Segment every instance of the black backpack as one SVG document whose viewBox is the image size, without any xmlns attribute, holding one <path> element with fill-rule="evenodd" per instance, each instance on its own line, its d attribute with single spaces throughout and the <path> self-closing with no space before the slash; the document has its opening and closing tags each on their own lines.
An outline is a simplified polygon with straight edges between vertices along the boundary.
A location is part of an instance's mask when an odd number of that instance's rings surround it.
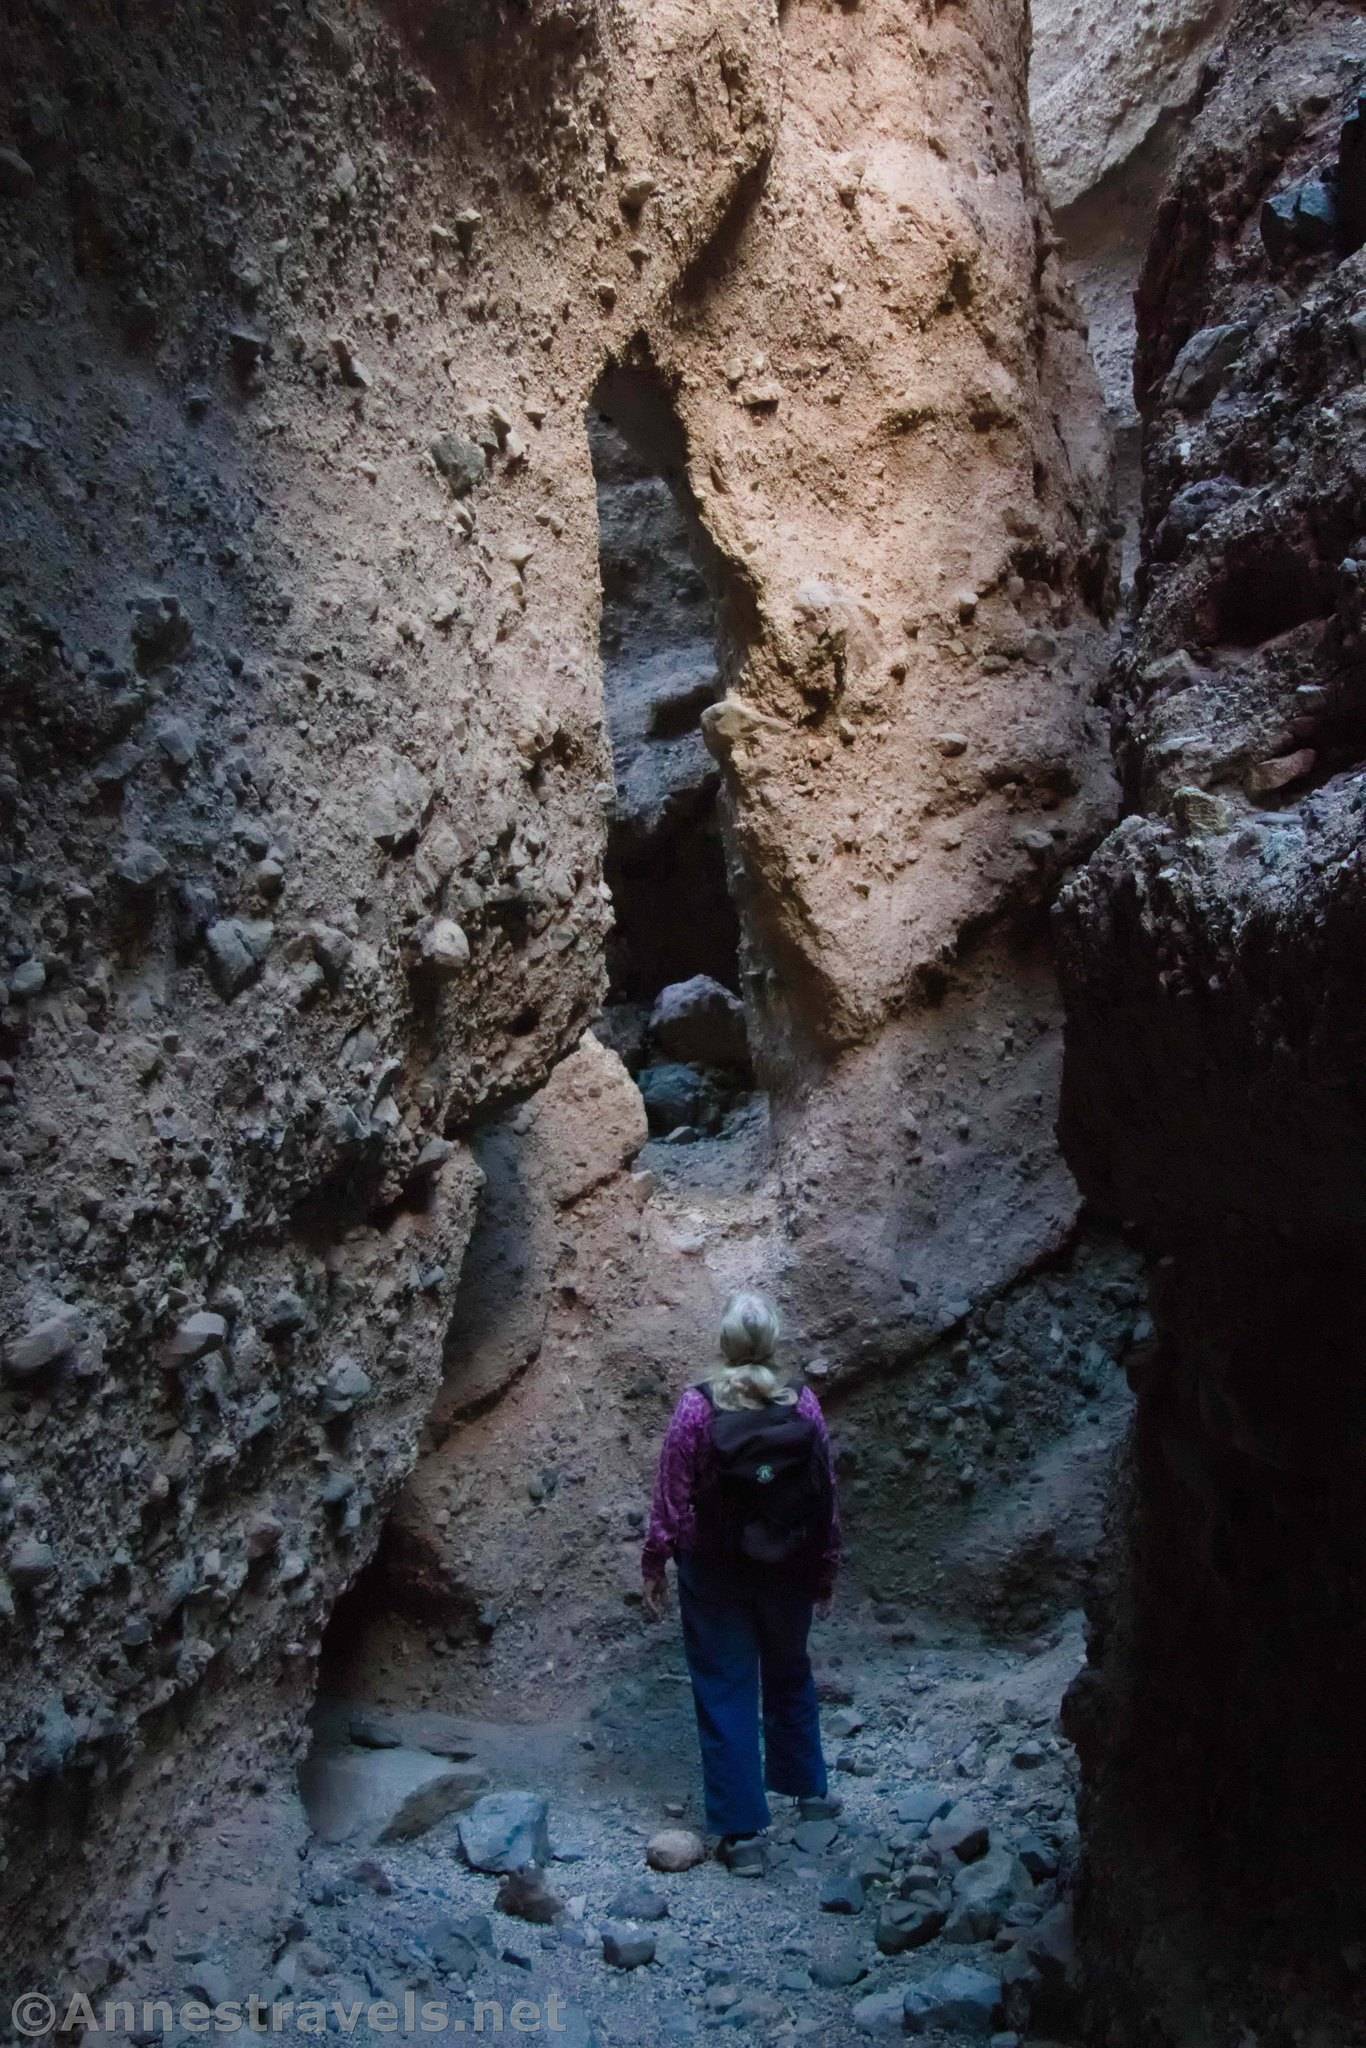
<svg viewBox="0 0 1366 2048">
<path fill-rule="evenodd" d="M 712 1476 L 697 1502 L 699 1547 L 712 1553 L 772 1566 L 817 1561 L 830 1527 L 831 1489 L 828 1459 L 817 1424 L 791 1404 L 736 1410 L 718 1409 L 706 1382 L 699 1387 L 711 1407 Z"/>
</svg>

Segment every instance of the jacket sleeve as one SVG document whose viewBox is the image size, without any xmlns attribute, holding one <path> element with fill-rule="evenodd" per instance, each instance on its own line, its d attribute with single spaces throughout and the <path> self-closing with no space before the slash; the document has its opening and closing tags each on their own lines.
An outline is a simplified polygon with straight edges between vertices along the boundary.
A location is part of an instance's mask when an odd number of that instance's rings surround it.
<svg viewBox="0 0 1366 2048">
<path fill-rule="evenodd" d="M 705 1398 L 690 1388 L 678 1403 L 661 1448 L 641 1563 L 643 1577 L 649 1581 L 663 1578 L 667 1561 L 691 1543 L 694 1527 L 694 1496 L 700 1445 L 709 1418 Z"/>
<path fill-rule="evenodd" d="M 803 1390 L 802 1405 L 816 1424 L 827 1462 L 829 1477 L 830 1519 L 820 1561 L 816 1590 L 817 1599 L 827 1599 L 832 1595 L 842 1558 L 842 1536 L 839 1512 L 837 1484 L 833 1458 L 827 1426 L 816 1395 L 808 1388 Z"/>
</svg>

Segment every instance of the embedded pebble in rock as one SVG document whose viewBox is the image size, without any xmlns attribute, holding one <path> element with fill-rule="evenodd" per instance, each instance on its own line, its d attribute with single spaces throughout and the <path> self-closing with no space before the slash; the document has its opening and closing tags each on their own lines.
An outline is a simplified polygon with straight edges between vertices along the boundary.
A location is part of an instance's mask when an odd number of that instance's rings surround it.
<svg viewBox="0 0 1366 2048">
<path fill-rule="evenodd" d="M 759 2038 L 848 2037 L 857 1993 L 930 1965 L 881 1961 L 873 1932 L 889 1899 L 952 1885 L 889 1803 L 924 1773 L 973 1801 L 1004 1852 L 1031 1826 L 1070 1874 L 1071 1750 L 1059 1739 L 1026 1776 L 1006 1746 L 1047 1727 L 1072 1669 L 1104 1475 L 1144 1368 L 1143 1263 L 1100 1198 L 1085 1214 L 1054 1140 L 1063 1045 L 1046 919 L 1063 877 L 1144 794 L 1145 761 L 1110 762 L 1118 550 L 1100 402 L 1029 144 L 1023 0 L 924 10 L 907 34 L 875 7 L 777 9 L 753 0 L 404 7 L 82 8 L 24 0 L 7 14 L 0 197 L 14 286 L 1 296 L 6 545 L 0 556 L 0 1236 L 0 1615 L 5 1625 L 0 1908 L 10 1950 L 102 1992 L 260 1987 L 289 1997 L 568 1992 L 567 2047 L 692 2038 L 713 2019 Z M 848 1815 L 776 1822 L 764 1881 L 738 1886 L 699 1841 L 660 1853 L 657 1818 L 701 1821 L 691 1708 L 674 1628 L 644 1627 L 637 1567 L 655 1449 L 677 1395 L 713 1367 L 720 1304 L 741 1283 L 779 1297 L 782 1370 L 827 1390 L 850 1541 L 835 1614 L 815 1638 Z M 1182 619 L 1197 694 L 1257 666 L 1264 714 L 1234 752 L 1171 763 L 1172 784 L 1218 792 L 1240 834 L 1251 780 L 1268 837 L 1352 768 L 1352 690 L 1305 701 L 1309 638 L 1350 649 L 1356 603 L 1349 462 L 1336 512 L 1241 569 L 1248 588 L 1292 592 L 1296 619 Z M 1149 492 L 1178 551 L 1254 537 L 1271 470 L 1227 464 L 1236 497 Z M 1348 153 L 1248 144 L 1266 198 L 1297 190 L 1294 220 L 1354 214 Z M 653 1968 L 603 1966 L 624 1891 L 654 1871 Z M 1197 437 L 1276 371 L 1249 311 L 1249 346 L 1181 429 Z M 425 1746 L 420 1718 L 457 1703 L 478 1737 L 454 1760 Z M 514 1905 L 554 1850 L 563 1914 L 528 1923 Z M 1266 305 L 1322 260 L 1298 229 Z M 1050 1972 L 1011 1922 L 1019 2004 Z M 1211 446 L 1179 489 L 1226 476 Z M 1234 314 L 1202 302 L 1180 338 Z M 43 1330 L 78 1303 L 70 1345 Z M 1007 1670 L 1028 1711 L 1002 1715 Z"/>
</svg>

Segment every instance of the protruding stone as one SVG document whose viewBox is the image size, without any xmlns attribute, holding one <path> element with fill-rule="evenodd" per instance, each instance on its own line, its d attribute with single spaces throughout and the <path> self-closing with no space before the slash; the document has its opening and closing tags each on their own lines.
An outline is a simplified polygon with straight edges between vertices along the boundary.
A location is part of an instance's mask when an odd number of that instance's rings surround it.
<svg viewBox="0 0 1366 2048">
<path fill-rule="evenodd" d="M 69 1357 L 75 1348 L 79 1335 L 79 1321 L 72 1313 L 62 1313 L 44 1319 L 7 1343 L 0 1357 L 6 1378 L 20 1383 L 35 1379 L 52 1366 Z"/>
<path fill-rule="evenodd" d="M 176 1328 L 166 1348 L 167 1361 L 174 1364 L 189 1363 L 220 1347 L 226 1340 L 229 1326 L 222 1315 L 203 1310 L 184 1318 Z"/>
<path fill-rule="evenodd" d="M 424 965 L 440 978 L 449 979 L 459 975 L 468 964 L 471 956 L 469 943 L 463 928 L 451 919 L 442 918 L 434 921 L 427 929 L 421 941 L 421 957 Z"/>
</svg>

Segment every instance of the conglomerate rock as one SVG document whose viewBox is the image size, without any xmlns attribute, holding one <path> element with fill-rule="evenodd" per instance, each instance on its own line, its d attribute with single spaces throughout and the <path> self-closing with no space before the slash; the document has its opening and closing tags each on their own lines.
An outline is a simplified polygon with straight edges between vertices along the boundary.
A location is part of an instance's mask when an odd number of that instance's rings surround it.
<svg viewBox="0 0 1366 2048">
<path fill-rule="evenodd" d="M 1363 668 L 1360 559 L 1366 539 L 1366 427 L 1358 330 L 1366 316 L 1357 144 L 1366 39 L 1358 12 L 1261 2 L 1241 12 L 1213 95 L 1161 209 L 1141 286 L 1138 385 L 1145 413 L 1144 553 L 1134 625 L 1113 677 L 1117 751 L 1134 811 L 1061 895 L 1058 930 L 1068 1012 L 1062 1130 L 1068 1156 L 1096 1206 L 1131 1222 L 1161 1265 L 1157 1340 L 1130 1360 L 1139 1405 L 1086 1672 L 1071 1696 L 1068 1721 L 1084 1762 L 1088 1878 L 1083 1929 L 1101 2019 L 1114 2042 L 1205 2042 L 1210 2001 L 1261 2039 L 1358 2040 L 1363 2016 L 1354 1952 L 1363 1837 L 1355 1704 L 1360 1653 L 1363 1250 L 1362 950 Z"/>
<path fill-rule="evenodd" d="M 21 0 L 5 21 L 1 449 L 10 531 L 0 596 L 5 1240 L 3 1443 L 6 1885 L 16 1969 L 54 1963 L 86 1988 L 154 1977 L 200 1906 L 223 1815 L 249 1796 L 251 1923 L 267 1953 L 286 1906 L 294 1815 L 267 1800 L 296 1758 L 323 1620 L 374 1546 L 432 1403 L 479 1185 L 478 1137 L 578 1060 L 615 1100 L 603 1181 L 538 1191 L 562 1313 L 572 1310 L 563 1214 L 649 1199 L 626 1156 L 643 1131 L 623 1070 L 581 1038 L 605 992 L 604 818 L 613 805 L 598 656 L 598 525 L 585 415 L 611 369 L 664 406 L 720 606 L 723 700 L 705 715 L 736 883 L 751 1051 L 774 1106 L 774 1176 L 714 1248 L 669 1214 L 681 1284 L 639 1271 L 643 1320 L 614 1333 L 622 1357 L 666 1327 L 673 1361 L 733 1280 L 766 1278 L 834 1373 L 924 1344 L 1069 1236 L 1078 1204 L 1050 1140 L 1059 1033 L 1039 919 L 1062 870 L 1108 822 L 1113 788 L 1090 698 L 1112 581 L 1104 458 L 1084 350 L 1044 220 L 1025 128 L 1025 9 L 1012 0 L 929 14 L 726 0 L 502 5 L 57 5 Z"/>
</svg>

